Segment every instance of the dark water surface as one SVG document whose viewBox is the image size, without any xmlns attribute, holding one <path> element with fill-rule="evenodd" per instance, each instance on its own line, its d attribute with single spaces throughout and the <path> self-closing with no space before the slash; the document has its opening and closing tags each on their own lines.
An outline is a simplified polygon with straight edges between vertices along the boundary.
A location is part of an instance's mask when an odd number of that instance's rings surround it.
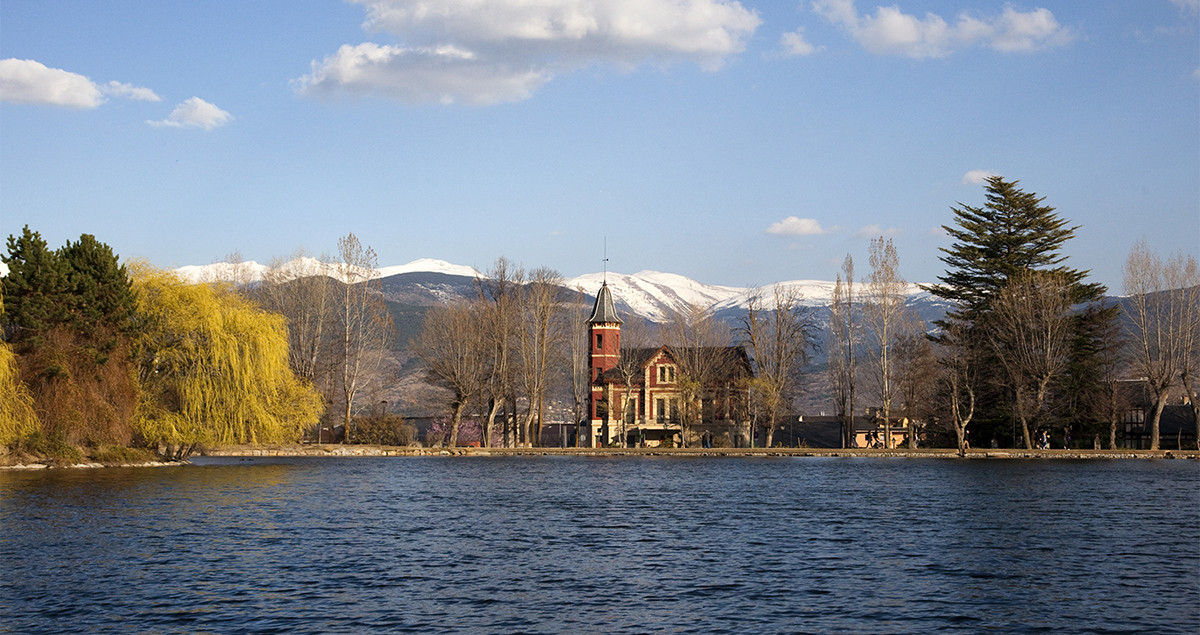
<svg viewBox="0 0 1200 635">
<path fill-rule="evenodd" d="M 1061 461 L 810 458 L 514 458 L 201 459 L 196 466 L 0 473 L 0 631 L 17 633 L 468 632 L 521 633 L 994 632 L 1196 633 L 1200 627 L 1200 463 L 1185 461 Z"/>
</svg>

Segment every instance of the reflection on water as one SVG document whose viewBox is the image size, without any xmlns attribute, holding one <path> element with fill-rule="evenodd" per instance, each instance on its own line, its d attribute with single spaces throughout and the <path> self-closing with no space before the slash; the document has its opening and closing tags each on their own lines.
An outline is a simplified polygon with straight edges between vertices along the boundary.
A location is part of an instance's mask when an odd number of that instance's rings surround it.
<svg viewBox="0 0 1200 635">
<path fill-rule="evenodd" d="M 208 459 L 186 467 L 0 472 L 0 632 L 587 632 L 919 632 L 932 631 L 1196 632 L 1200 612 L 1200 464 L 1180 461 L 979 461 L 819 458 L 515 458 Z"/>
</svg>

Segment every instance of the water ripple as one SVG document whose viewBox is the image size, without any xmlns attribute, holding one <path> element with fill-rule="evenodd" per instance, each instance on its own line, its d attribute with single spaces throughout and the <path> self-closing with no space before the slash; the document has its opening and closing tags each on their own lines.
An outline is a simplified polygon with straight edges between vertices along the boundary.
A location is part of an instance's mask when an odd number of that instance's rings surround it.
<svg viewBox="0 0 1200 635">
<path fill-rule="evenodd" d="M 0 473 L 0 632 L 321 633 L 393 632 L 678 633 L 1138 632 L 1191 633 L 1200 625 L 1199 500 L 1200 470 L 1194 462 L 1138 461 L 1086 462 L 739 458 L 499 458 L 207 460 L 186 468 Z"/>
</svg>

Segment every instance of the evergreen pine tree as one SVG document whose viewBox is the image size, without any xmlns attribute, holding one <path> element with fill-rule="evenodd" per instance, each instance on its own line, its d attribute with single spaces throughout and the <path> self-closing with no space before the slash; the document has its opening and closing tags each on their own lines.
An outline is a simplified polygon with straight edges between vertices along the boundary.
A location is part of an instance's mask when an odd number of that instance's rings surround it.
<svg viewBox="0 0 1200 635">
<path fill-rule="evenodd" d="M 67 288 L 70 294 L 69 319 L 72 329 L 85 339 L 106 339 L 129 332 L 132 324 L 135 307 L 132 285 L 125 267 L 109 246 L 96 240 L 93 235 L 83 234 L 77 243 L 68 242 L 58 253 L 66 266 Z M 107 342 L 94 342 L 103 348 Z"/>
<path fill-rule="evenodd" d="M 934 295 L 952 302 L 958 307 L 947 317 L 971 322 L 982 312 L 986 312 L 989 300 L 1015 276 L 1026 270 L 1050 271 L 1062 276 L 1072 284 L 1072 300 L 1077 303 L 1093 301 L 1103 296 L 1106 288 L 1101 284 L 1083 282 L 1089 272 L 1076 270 L 1062 265 L 1066 258 L 1060 251 L 1064 243 L 1073 236 L 1076 229 L 1056 214 L 1054 208 L 1043 205 L 1044 198 L 1017 188 L 1019 181 L 1007 181 L 1001 176 L 988 177 L 986 203 L 982 208 L 961 204 L 953 210 L 957 226 L 942 226 L 955 242 L 950 248 L 941 248 L 945 255 L 941 259 L 948 267 L 946 274 L 938 278 L 942 282 L 925 288 Z"/>
<path fill-rule="evenodd" d="M 4 305 L 4 329 L 6 337 L 20 352 L 38 344 L 50 330 L 67 321 L 70 296 L 68 292 L 67 267 L 56 252 L 49 250 L 46 243 L 39 234 L 25 226 L 20 237 L 10 235 L 7 241 L 8 255 L 0 257 L 9 269 L 9 274 L 0 280 Z"/>
<path fill-rule="evenodd" d="M 945 275 L 939 277 L 940 283 L 923 287 L 930 293 L 955 305 L 938 324 L 945 331 L 953 325 L 961 335 L 959 345 L 968 348 L 963 352 L 982 373 L 975 427 L 983 439 L 1012 435 L 1014 445 L 1018 440 L 1015 428 L 1009 428 L 1010 418 L 1015 419 L 1012 390 L 1000 374 L 994 352 L 989 349 L 982 331 L 987 321 L 992 300 L 1012 280 L 1029 271 L 1047 272 L 1068 283 L 1072 304 L 1090 303 L 1101 299 L 1107 290 L 1102 284 L 1085 282 L 1089 272 L 1066 267 L 1062 247 L 1079 226 L 1072 226 L 1034 193 L 1022 191 L 1015 180 L 1009 181 L 998 175 L 987 178 L 986 203 L 981 207 L 960 204 L 952 208 L 956 225 L 942 227 L 955 240 L 940 259 L 948 266 Z M 1099 328 L 1090 320 L 1076 319 L 1076 328 Z M 1072 363 L 1085 364 L 1086 351 L 1078 349 Z"/>
</svg>

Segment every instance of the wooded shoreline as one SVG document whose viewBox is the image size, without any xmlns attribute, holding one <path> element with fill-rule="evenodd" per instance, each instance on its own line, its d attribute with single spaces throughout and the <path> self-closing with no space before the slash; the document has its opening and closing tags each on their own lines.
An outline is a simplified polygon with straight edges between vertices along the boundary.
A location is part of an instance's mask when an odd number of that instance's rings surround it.
<svg viewBox="0 0 1200 635">
<path fill-rule="evenodd" d="M 322 445 L 256 445 L 224 446 L 201 451 L 196 455 L 211 457 L 309 457 L 434 456 L 527 456 L 648 457 L 667 456 L 690 457 L 847 457 L 870 458 L 959 458 L 955 448 L 894 449 L 840 448 L 548 448 L 477 448 L 473 447 L 439 448 L 326 444 Z M 1172 459 L 1179 458 L 1200 460 L 1200 450 L 1101 450 L 1073 449 L 1067 450 L 973 449 L 967 451 L 965 458 L 972 459 Z"/>
<path fill-rule="evenodd" d="M 965 457 L 960 457 L 954 448 L 905 449 L 767 448 L 477 448 L 473 447 L 431 448 L 372 445 L 346 445 L 334 444 L 312 445 L 286 444 L 282 445 L 246 445 L 224 446 L 199 451 L 193 456 L 258 458 L 275 457 L 352 458 L 359 457 L 446 457 L 568 456 L 585 457 L 682 457 L 705 458 L 739 457 L 918 458 L 1107 460 L 1124 459 L 1173 459 L 1200 460 L 1200 450 L 1104 450 L 1072 449 L 1068 450 L 980 449 L 968 450 Z M 190 465 L 189 461 L 176 462 L 142 462 L 126 464 L 104 464 L 92 462 L 65 466 L 42 463 L 2 465 L 0 471 L 116 467 L 165 467 Z"/>
</svg>

